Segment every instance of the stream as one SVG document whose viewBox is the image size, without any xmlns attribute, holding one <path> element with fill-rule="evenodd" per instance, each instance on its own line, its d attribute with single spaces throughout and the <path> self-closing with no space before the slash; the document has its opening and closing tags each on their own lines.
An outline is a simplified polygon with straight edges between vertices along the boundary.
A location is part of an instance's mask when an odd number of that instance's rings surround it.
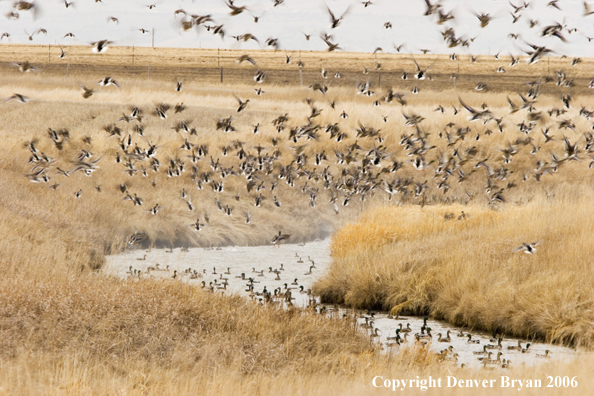
<svg viewBox="0 0 594 396">
<path fill-rule="evenodd" d="M 329 247 L 330 239 L 302 244 L 282 244 L 278 246 L 236 246 L 212 248 L 164 249 L 134 250 L 107 257 L 106 273 L 123 278 L 151 277 L 176 280 L 226 293 L 237 293 L 249 296 L 250 292 L 256 293 L 255 299 L 265 289 L 272 293 L 278 288 L 283 291 L 290 289 L 294 304 L 305 307 L 313 297 L 308 291 L 329 266 L 331 262 Z M 497 343 L 490 342 L 492 335 L 472 330 L 472 343 L 468 342 L 468 329 L 462 329 L 441 321 L 427 320 L 427 326 L 431 328 L 432 340 L 427 346 L 437 352 L 452 346 L 454 352 L 447 354 L 450 358 L 457 352 L 457 364 L 473 367 L 481 367 L 483 363 L 477 359 L 483 356 L 474 353 L 484 351 L 484 346 L 490 344 L 496 347 Z M 491 359 L 496 359 L 499 352 L 503 353 L 500 358 L 510 362 L 510 367 L 515 366 L 540 364 L 555 360 L 572 358 L 575 354 L 574 349 L 530 340 L 523 340 L 506 336 L 503 340 L 501 349 L 486 349 L 493 352 Z M 361 311 L 356 314 L 363 330 L 367 323 L 373 321 L 373 327 L 379 329 L 373 342 L 383 342 L 385 350 L 392 349 L 389 345 L 394 343 L 387 337 L 394 337 L 401 323 L 405 330 L 410 323 L 411 332 L 407 336 L 409 345 L 413 343 L 423 324 L 423 318 L 415 316 L 394 318 L 384 312 L 375 312 L 373 319 Z M 444 336 L 450 330 L 450 342 L 438 342 L 438 332 Z M 518 346 L 519 340 L 522 348 L 526 348 L 526 343 L 531 343 L 527 351 L 507 349 Z M 248 279 L 253 278 L 253 291 L 248 290 Z M 546 350 L 550 351 L 545 358 Z M 458 336 L 462 331 L 464 336 Z"/>
</svg>

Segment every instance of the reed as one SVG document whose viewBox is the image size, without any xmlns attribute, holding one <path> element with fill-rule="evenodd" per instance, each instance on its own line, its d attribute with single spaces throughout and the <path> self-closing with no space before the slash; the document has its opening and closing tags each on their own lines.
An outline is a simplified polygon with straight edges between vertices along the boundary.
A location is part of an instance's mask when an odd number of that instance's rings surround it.
<svg viewBox="0 0 594 396">
<path fill-rule="evenodd" d="M 316 285 L 314 290 L 327 302 L 344 303 L 353 307 L 391 310 L 395 314 L 399 312 L 427 315 L 466 327 L 525 337 L 537 337 L 550 342 L 592 348 L 594 334 L 591 330 L 592 272 L 589 258 L 594 249 L 587 232 L 593 225 L 593 216 L 588 197 L 577 202 L 570 200 L 551 203 L 540 202 L 493 211 L 484 207 L 470 206 L 393 207 L 373 209 L 363 215 L 359 221 L 336 232 L 331 245 L 333 260 L 330 270 Z M 514 251 L 515 247 L 539 241 L 535 254 Z"/>
<path fill-rule="evenodd" d="M 135 49 L 135 67 L 123 70 L 130 48 L 110 48 L 109 57 L 90 57 L 86 48 L 66 48 L 72 58 L 71 75 L 65 76 L 65 63 L 45 62 L 48 48 L 2 46 L 4 62 L 32 61 L 42 72 L 20 74 L 11 63 L 1 64 L 0 97 L 7 98 L 17 92 L 31 98 L 27 105 L 12 101 L 1 104 L 0 199 L 0 394 L 216 394 L 368 394 L 373 376 L 445 375 L 454 372 L 466 377 L 491 378 L 498 374 L 462 370 L 452 365 L 438 365 L 436 355 L 417 347 L 383 354 L 349 319 L 321 317 L 309 311 L 285 310 L 232 296 L 213 295 L 175 282 L 117 280 L 100 274 L 105 255 L 140 246 L 200 246 L 267 243 L 281 228 L 296 243 L 334 234 L 332 270 L 315 288 L 325 300 L 401 312 L 424 313 L 462 325 L 589 347 L 592 342 L 590 244 L 592 179 L 587 156 L 580 152 L 581 161 L 563 161 L 555 173 L 535 180 L 535 161 L 551 163 L 551 153 L 563 158 L 563 137 L 583 147 L 583 135 L 591 124 L 577 113 L 590 103 L 585 85 L 591 59 L 572 69 L 578 83 L 571 108 L 563 117 L 576 120 L 575 130 L 557 127 L 558 117 L 543 115 L 537 129 L 551 123 L 553 140 L 545 145 L 535 129 L 531 136 L 543 149 L 531 155 L 531 146 L 518 143 L 519 151 L 510 164 L 503 164 L 501 150 L 525 135 L 514 127 L 526 118 L 526 110 L 511 115 L 507 96 L 518 102 L 517 92 L 527 79 L 547 75 L 542 62 L 532 69 L 524 65 L 510 71 L 510 84 L 478 94 L 471 89 L 496 64 L 490 60 L 460 64 L 462 75 L 454 89 L 449 76 L 458 66 L 442 57 L 417 57 L 423 67 L 434 61 L 435 81 L 400 81 L 401 70 L 415 71 L 409 56 L 377 55 L 384 66 L 381 84 L 359 73 L 363 67 L 373 67 L 375 59 L 366 54 L 303 53 L 305 86 L 298 85 L 298 68 L 284 65 L 284 54 L 264 51 L 255 55 L 271 76 L 262 86 L 252 82 L 253 68 L 234 63 L 241 51 L 225 52 L 222 61 L 228 71 L 225 85 L 206 77 L 218 60 L 212 51 L 191 51 L 180 62 L 178 50 Z M 135 147 L 159 146 L 158 159 L 165 164 L 176 157 L 191 165 L 182 145 L 185 139 L 208 146 L 209 154 L 196 163 L 200 173 L 209 171 L 209 156 L 226 168 L 240 168 L 236 148 L 226 157 L 224 147 L 241 145 L 253 155 L 261 144 L 265 154 L 276 158 L 272 173 L 258 175 L 265 184 L 262 208 L 254 207 L 255 191 L 248 191 L 244 175 L 227 177 L 224 193 L 214 192 L 208 183 L 200 191 L 189 171 L 179 178 L 168 178 L 162 169 L 143 178 L 140 160 L 132 177 L 115 158 L 129 134 Z M 402 166 L 395 175 L 375 168 L 377 185 L 364 196 L 351 194 L 343 188 L 360 170 L 364 154 L 380 146 L 391 154 L 380 165 L 389 170 L 397 160 Z M 436 146 L 425 159 L 433 165 L 417 170 L 400 140 L 416 131 L 404 125 L 403 113 L 421 113 L 427 144 Z M 323 127 L 338 121 L 348 136 L 340 143 L 322 131 L 315 140 L 288 141 L 289 130 L 306 124 L 312 108 L 304 101 L 312 98 L 323 113 L 314 120 Z M 372 88 L 383 96 L 391 88 L 405 93 L 419 83 L 419 95 L 407 94 L 407 108 L 394 103 L 371 106 L 374 99 L 355 94 L 354 81 L 372 80 Z M 335 186 L 326 190 L 320 178 L 300 176 L 293 187 L 278 178 L 279 168 L 289 166 L 299 152 L 310 158 L 303 169 L 312 174 L 327 169 Z M 513 369 L 517 376 L 578 375 L 587 386 L 589 356 L 582 356 L 565 367 Z M 470 124 L 466 110 L 452 115 L 453 106 L 460 108 L 459 97 L 477 109 L 483 102 L 509 126 L 499 134 L 493 125 Z M 484 169 L 473 170 L 478 161 L 487 158 L 492 168 L 507 168 L 512 178 L 493 181 L 490 190 L 505 189 L 503 204 L 489 205 Z M 55 162 L 48 168 L 49 183 L 31 183 L 26 175 L 32 173 L 31 153 L 24 145 L 32 141 Z M 436 188 L 435 166 L 441 157 L 461 163 L 469 177 L 453 173 L 447 195 Z M 88 177 L 79 172 L 63 177 L 55 168 L 70 170 L 83 149 L 92 152 L 101 168 Z M 320 66 L 345 73 L 345 79 L 333 82 L 326 96 L 307 87 L 321 81 Z M 145 109 L 145 136 L 137 136 L 127 122 L 118 120 L 134 106 Z M 561 88 L 545 84 L 537 106 L 545 108 L 560 107 Z M 448 123 L 471 127 L 472 133 L 452 147 L 442 132 Z M 184 104 L 188 109 L 163 121 L 151 114 L 158 103 Z M 381 188 L 396 177 L 411 181 L 407 192 L 390 195 Z M 47 128 L 68 129 L 71 137 L 59 150 L 48 137 Z M 360 144 L 359 158 L 348 164 L 338 164 L 336 155 Z M 232 116 L 237 132 L 225 133 L 214 129 L 217 119 Z M 542 239 L 535 255 L 511 252 L 517 245 Z M 359 124 L 381 130 L 382 139 L 356 137 Z M 196 136 L 174 131 L 170 127 L 186 119 L 196 130 Z M 278 133 L 271 121 L 287 112 L 290 118 L 285 131 Z M 122 184 L 144 201 L 136 207 L 119 189 Z M 96 86 L 108 72 L 123 88 Z M 117 122 L 124 135 L 110 138 L 103 127 Z M 92 97 L 83 100 L 79 83 L 97 89 Z M 149 81 L 137 61 L 155 64 Z M 252 101 L 241 114 L 233 94 Z M 410 189 L 427 181 L 428 192 L 416 196 Z M 233 216 L 226 216 L 217 208 L 216 201 L 233 208 Z M 329 159 L 313 167 L 314 155 L 324 152 Z M 146 239 L 129 246 L 131 236 L 140 232 Z M 550 67 L 561 68 L 570 60 L 553 59 Z M 198 233 L 189 226 L 198 220 L 206 226 Z M 184 80 L 184 91 L 174 92 L 176 79 Z M 319 193 L 314 208 L 306 191 Z M 158 203 L 162 208 L 156 216 L 147 211 Z M 268 93 L 258 98 L 253 90 L 260 86 Z M 447 108 L 447 113 L 434 112 L 438 103 Z M 250 225 L 244 221 L 247 211 L 253 216 Z M 256 123 L 262 124 L 258 135 L 252 132 Z"/>
</svg>

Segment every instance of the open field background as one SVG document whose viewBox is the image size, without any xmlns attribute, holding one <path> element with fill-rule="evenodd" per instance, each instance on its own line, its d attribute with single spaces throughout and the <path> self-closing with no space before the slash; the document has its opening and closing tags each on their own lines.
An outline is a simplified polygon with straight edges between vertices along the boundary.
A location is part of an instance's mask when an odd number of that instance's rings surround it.
<svg viewBox="0 0 594 396">
<path fill-rule="evenodd" d="M 19 92 L 30 99 L 26 104 L 13 100 L 2 103 L 0 162 L 0 255 L 2 386 L 3 393 L 56 394 L 195 394 L 200 389 L 212 394 L 271 394 L 282 388 L 288 394 L 367 393 L 374 374 L 415 375 L 457 372 L 457 368 L 440 365 L 422 349 L 387 357 L 347 320 L 326 320 L 311 312 L 287 311 L 227 296 L 215 296 L 174 283 L 128 282 L 96 275 L 106 254 L 140 246 L 199 246 L 267 243 L 281 229 L 295 242 L 327 236 L 346 225 L 333 239 L 334 268 L 317 288 L 324 299 L 360 307 L 429 314 L 472 327 L 538 337 L 591 348 L 591 220 L 592 174 L 591 115 L 591 96 L 588 87 L 589 59 L 571 68 L 567 59 L 551 59 L 551 69 L 564 68 L 577 87 L 562 87 L 545 81 L 545 60 L 515 76 L 508 90 L 473 91 L 477 82 L 495 78 L 495 66 L 461 61 L 462 74 L 476 77 L 454 87 L 449 75 L 454 64 L 442 58 L 430 68 L 434 81 L 400 80 L 401 68 L 415 72 L 412 60 L 377 56 L 395 75 L 374 83 L 377 76 L 360 74 L 363 65 L 374 66 L 372 54 L 304 54 L 303 88 L 295 65 L 284 65 L 284 53 L 263 52 L 252 55 L 270 77 L 261 85 L 252 81 L 257 68 L 234 63 L 240 53 L 224 52 L 225 83 L 217 83 L 220 71 L 214 52 L 205 50 L 174 62 L 179 50 L 161 50 L 148 80 L 146 65 L 137 66 L 136 50 L 147 65 L 151 49 L 135 50 L 134 66 L 114 48 L 90 62 L 73 47 L 69 76 L 64 75 L 64 64 L 43 61 L 43 48 L 23 54 L 18 46 L 2 46 L 1 99 Z M 591 359 L 585 354 L 570 367 L 515 368 L 516 376 L 576 375 L 590 382 Z M 326 94 L 308 88 L 311 83 L 326 84 L 319 72 L 322 64 L 331 71 L 342 69 L 353 76 L 332 81 Z M 493 118 L 471 123 L 458 98 L 477 110 L 485 102 Z M 541 78 L 542 90 L 532 106 L 523 101 L 530 88 L 524 83 Z M 517 245 L 542 240 L 534 256 L 511 252 Z M 406 105 L 384 101 L 390 87 L 405 94 Z M 357 95 L 354 81 L 368 81 L 375 96 Z M 29 60 L 39 72 L 20 73 L 11 63 Z M 97 81 L 110 74 L 122 87 L 97 87 Z M 235 131 L 216 130 L 217 121 L 230 117 Z M 423 116 L 417 128 L 406 125 L 402 114 Z M 171 104 L 165 120 L 153 114 L 159 103 Z M 288 117 L 281 132 L 271 122 L 286 113 Z M 83 99 L 79 83 L 96 90 L 90 98 Z M 142 119 L 130 119 L 133 105 L 143 110 Z M 235 96 L 251 101 L 241 113 Z M 47 130 L 69 130 L 52 141 Z M 467 377 L 497 376 L 498 373 L 462 373 Z M 187 120 L 189 132 L 171 129 Z M 205 65 L 193 70 L 191 63 L 202 57 Z M 187 109 L 175 115 L 173 107 L 182 102 Z M 573 95 L 569 106 L 564 106 L 561 95 Z M 507 97 L 523 109 L 512 112 Z M 181 92 L 174 91 L 177 79 L 185 83 Z M 336 124 L 343 138 L 325 127 Z M 416 58 L 427 67 L 435 58 Z M 407 90 L 416 84 L 421 88 L 417 96 Z M 161 165 L 153 171 L 150 161 L 156 157 Z M 214 191 L 215 182 L 225 184 L 222 192 Z M 258 97 L 253 89 L 262 88 L 267 94 Z M 323 112 L 311 118 L 313 107 Z M 358 224 L 347 224 L 363 214 Z"/>
<path fill-rule="evenodd" d="M 471 62 L 471 55 L 459 55 L 454 62 L 446 55 L 395 54 L 378 52 L 374 54 L 334 52 L 323 53 L 310 51 L 258 51 L 223 49 L 196 49 L 129 47 L 110 47 L 105 54 L 93 54 L 88 46 L 48 46 L 5 44 L 0 46 L 0 70 L 4 73 L 17 73 L 11 62 L 29 61 L 41 70 L 57 76 L 70 76 L 79 78 L 100 74 L 172 81 L 178 79 L 189 83 L 214 84 L 221 82 L 221 68 L 223 68 L 223 82 L 229 84 L 253 84 L 253 77 L 258 70 L 266 71 L 268 84 L 283 85 L 287 84 L 308 86 L 319 81 L 322 68 L 329 71 L 328 84 L 332 87 L 342 86 L 349 87 L 368 80 L 377 87 L 409 90 L 416 86 L 421 90 L 428 88 L 440 90 L 454 88 L 471 91 L 479 82 L 487 83 L 487 91 L 504 92 L 524 91 L 526 82 L 540 79 L 553 78 L 556 82 L 556 71 L 564 71 L 574 83 L 573 92 L 585 94 L 590 80 L 594 78 L 594 58 L 582 58 L 580 63 L 572 67 L 572 58 L 549 57 L 531 65 L 526 63 L 527 57 L 519 57 L 520 62 L 514 66 L 510 66 L 511 56 L 502 53 L 497 60 L 492 56 L 481 55 Z M 415 59 L 422 69 L 428 68 L 432 81 L 417 81 L 411 75 L 416 72 Z M 256 60 L 256 65 L 236 63 L 237 58 L 246 53 Z M 544 93 L 559 94 L 564 90 L 554 84 L 543 85 Z M 408 80 L 402 80 L 403 70 L 410 74 Z M 342 78 L 333 78 L 335 72 L 341 72 Z M 495 73 L 502 66 L 507 72 Z M 63 49 L 67 55 L 60 59 Z M 287 55 L 291 60 L 287 65 Z M 301 60 L 302 68 L 297 65 Z M 363 73 L 366 68 L 369 74 Z"/>
</svg>

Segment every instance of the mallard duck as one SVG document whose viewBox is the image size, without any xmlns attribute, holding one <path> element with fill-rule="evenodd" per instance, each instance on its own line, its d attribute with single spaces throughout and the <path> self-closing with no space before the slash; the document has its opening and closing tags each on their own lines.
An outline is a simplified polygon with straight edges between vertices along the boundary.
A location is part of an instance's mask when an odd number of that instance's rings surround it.
<svg viewBox="0 0 594 396">
<path fill-rule="evenodd" d="M 120 87 L 119 83 L 115 80 L 108 76 L 102 79 L 98 82 L 98 85 L 103 86 L 105 86 L 114 85 L 114 86 L 119 88 Z"/>
<path fill-rule="evenodd" d="M 493 352 L 487 352 L 487 356 L 479 357 L 478 359 L 479 361 L 488 362 L 491 360 L 491 355 L 492 357 Z"/>
<path fill-rule="evenodd" d="M 487 358 L 486 363 L 491 364 L 500 364 L 501 362 L 500 357 L 501 359 L 502 352 L 498 352 L 497 355 L 496 359 L 488 359 Z M 489 352 L 490 355 L 493 352 Z"/>
<path fill-rule="evenodd" d="M 423 320 L 423 324 L 421 328 L 422 330 L 427 328 L 427 323 L 428 317 L 424 317 Z"/>
<path fill-rule="evenodd" d="M 489 342 L 494 343 L 498 342 L 498 340 L 503 337 L 500 337 L 494 332 L 493 331 L 492 337 L 489 341 Z"/>
<path fill-rule="evenodd" d="M 350 10 L 350 6 L 348 6 L 341 16 L 338 18 L 336 17 L 329 7 L 327 7 L 328 12 L 331 20 L 331 28 L 333 29 L 337 27 L 345 16 L 349 11 Z"/>
<path fill-rule="evenodd" d="M 423 68 L 422 70 L 414 58 L 413 60 L 417 69 L 417 71 L 414 76 L 415 78 L 419 80 L 423 80 L 426 78 L 427 72 L 427 71 L 432 65 L 429 66 L 423 70 Z"/>
<path fill-rule="evenodd" d="M 418 333 L 414 336 L 418 339 L 416 340 L 427 340 L 432 339 L 431 330 L 431 328 L 430 327 L 426 327 L 426 329 L 422 329 L 421 333 Z M 424 332 L 422 331 L 426 331 L 426 335 Z"/>
<path fill-rule="evenodd" d="M 440 361 L 446 361 L 457 362 L 459 354 L 457 353 L 455 353 L 451 355 L 447 355 Z"/>
<path fill-rule="evenodd" d="M 401 330 L 397 329 L 396 328 L 395 333 L 396 335 L 393 337 L 388 336 L 387 339 L 388 340 L 398 340 L 400 338 L 399 331 Z"/>
<path fill-rule="evenodd" d="M 101 53 L 106 51 L 109 45 L 113 43 L 112 41 L 106 40 L 102 40 L 95 42 L 91 43 L 92 47 L 93 45 L 92 52 L 97 53 Z"/>
<path fill-rule="evenodd" d="M 80 85 L 80 88 L 83 89 L 84 92 L 82 94 L 83 98 L 86 99 L 87 99 L 93 95 L 94 91 L 95 90 L 87 88 L 83 85 Z"/>
<path fill-rule="evenodd" d="M 447 354 L 453 352 L 454 347 L 451 345 L 449 346 L 447 347 L 449 348 L 444 349 L 439 352 L 440 356 L 442 354 Z"/>
<path fill-rule="evenodd" d="M 374 328 L 373 327 L 374 321 L 368 321 L 370 320 L 366 317 L 365 319 L 366 323 L 361 325 L 361 327 L 368 329 Z"/>
<path fill-rule="evenodd" d="M 279 246 L 281 242 L 289 239 L 290 238 L 290 234 L 282 234 L 282 231 L 279 231 L 278 235 L 275 235 L 271 241 L 271 243 L 276 245 Z"/>
<path fill-rule="evenodd" d="M 521 351 L 522 349 L 521 342 L 522 341 L 518 340 L 518 345 L 516 346 L 508 346 L 507 349 L 510 350 L 516 350 Z"/>
<path fill-rule="evenodd" d="M 447 330 L 447 333 L 445 338 L 442 338 L 442 334 L 440 333 L 436 334 L 438 335 L 438 342 L 447 342 L 447 343 L 451 342 L 450 331 L 451 330 Z"/>
<path fill-rule="evenodd" d="M 472 340 L 472 336 L 469 332 L 467 335 L 468 338 L 467 343 L 470 344 L 480 344 L 480 340 Z"/>
<path fill-rule="evenodd" d="M 488 346 L 484 345 L 482 351 L 474 351 L 473 354 L 476 355 L 484 355 L 490 352 L 487 351 L 487 347 Z"/>
<path fill-rule="evenodd" d="M 27 103 L 29 99 L 25 96 L 21 94 L 17 93 L 13 94 L 13 95 L 6 99 L 6 102 L 13 100 L 15 100 L 22 103 Z"/>
<path fill-rule="evenodd" d="M 489 349 L 502 349 L 502 343 L 501 345 L 502 337 L 498 338 L 497 343 L 496 345 L 492 344 L 490 344 L 486 345 L 486 348 Z"/>
<path fill-rule="evenodd" d="M 537 242 L 529 243 L 524 243 L 520 246 L 513 249 L 513 252 L 517 252 L 523 250 L 524 250 L 526 254 L 532 254 L 536 253 L 536 249 L 535 247 L 541 242 L 539 241 L 535 241 Z"/>
</svg>

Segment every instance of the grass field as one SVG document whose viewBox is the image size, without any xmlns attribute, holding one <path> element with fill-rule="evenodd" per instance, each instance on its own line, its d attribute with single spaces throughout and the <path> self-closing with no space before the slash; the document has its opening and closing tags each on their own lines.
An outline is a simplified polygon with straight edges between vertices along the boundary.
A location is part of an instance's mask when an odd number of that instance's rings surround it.
<svg viewBox="0 0 594 396">
<path fill-rule="evenodd" d="M 267 71 L 267 84 L 282 85 L 288 84 L 308 86 L 319 81 L 322 68 L 328 71 L 328 84 L 333 87 L 352 87 L 357 83 L 369 80 L 374 86 L 409 90 L 416 86 L 422 89 L 441 90 L 454 88 L 471 91 L 479 82 L 487 83 L 487 91 L 502 92 L 524 91 L 526 82 L 550 77 L 556 80 L 556 71 L 564 71 L 575 82 L 572 92 L 586 94 L 589 81 L 594 77 L 592 72 L 593 58 L 582 58 L 580 63 L 572 67 L 570 58 L 550 57 L 532 65 L 526 64 L 526 57 L 520 57 L 520 63 L 510 67 L 511 57 L 503 54 L 497 59 L 492 56 L 478 56 L 473 62 L 470 55 L 459 55 L 453 62 L 448 55 L 420 55 L 385 53 L 379 52 L 375 54 L 334 52 L 323 53 L 308 51 L 250 51 L 227 49 L 190 49 L 131 47 L 112 47 L 103 54 L 93 54 L 88 46 L 42 46 L 3 44 L 0 48 L 0 70 L 9 74 L 18 73 L 11 63 L 28 61 L 42 70 L 57 76 L 81 77 L 92 76 L 97 73 L 122 77 L 171 81 L 178 79 L 188 82 L 215 84 L 221 82 L 221 67 L 223 71 L 222 81 L 227 84 L 252 84 L 255 73 L 259 70 Z M 431 81 L 416 81 L 412 76 L 416 71 L 415 60 L 431 77 Z M 563 89 L 552 84 L 544 86 L 543 93 L 560 94 Z M 237 59 L 243 55 L 250 55 L 257 64 L 238 63 Z M 409 74 L 408 80 L 402 80 L 403 70 Z M 499 67 L 504 67 L 506 73 L 495 73 Z M 342 78 L 333 78 L 336 72 L 341 72 Z M 67 54 L 64 58 L 60 58 L 63 49 Z"/>
<path fill-rule="evenodd" d="M 140 246 L 200 246 L 267 243 L 281 230 L 290 234 L 293 243 L 333 235 L 333 267 L 316 289 L 325 300 L 361 307 L 427 314 L 459 324 L 591 348 L 591 230 L 592 162 L 589 75 L 591 58 L 571 68 L 569 59 L 546 59 L 529 68 L 524 62 L 501 77 L 493 71 L 507 62 L 483 58 L 453 62 L 441 55 L 416 58 L 435 78 L 401 80 L 402 70 L 416 72 L 410 55 L 377 54 L 382 73 L 373 70 L 376 58 L 368 54 L 302 53 L 303 72 L 294 64 L 285 65 L 285 53 L 266 51 L 250 53 L 260 67 L 235 63 L 240 51 L 216 51 L 135 48 L 133 65 L 130 48 L 110 48 L 105 56 L 92 56 L 88 48 L 67 47 L 67 62 L 58 59 L 60 48 L 31 46 L 1 45 L 0 99 L 22 93 L 29 102 L 1 102 L 0 193 L 0 329 L 0 394 L 278 394 L 358 394 L 370 392 L 372 377 L 461 374 L 465 378 L 497 377 L 499 372 L 471 372 L 436 362 L 438 357 L 421 348 L 404 349 L 400 354 L 383 354 L 350 320 L 323 318 L 309 311 L 283 310 L 234 297 L 213 295 L 171 282 L 116 280 L 99 274 L 105 255 Z M 512 369 L 516 376 L 577 375 L 586 390 L 592 359 L 585 353 L 569 366 Z M 471 122 L 459 99 L 477 111 L 484 102 L 493 116 L 485 122 Z M 405 94 L 406 105 L 384 100 L 389 88 Z M 511 252 L 519 245 L 539 241 L 535 255 Z M 556 71 L 563 68 L 575 87 L 556 86 Z M 541 80 L 539 98 L 529 99 L 527 81 Z M 357 95 L 356 83 L 369 80 L 374 95 Z M 31 62 L 38 72 L 21 73 L 11 62 Z M 107 75 L 118 81 L 120 87 L 96 85 Z M 228 118 L 235 131 L 216 128 L 217 122 Z M 261 85 L 252 79 L 258 69 L 269 75 Z M 169 104 L 165 119 L 155 114 L 158 104 Z M 413 126 L 406 125 L 403 115 L 423 117 Z M 326 94 L 308 87 L 315 83 L 329 86 Z M 235 96 L 250 101 L 241 112 Z M 95 90 L 85 99 L 79 84 Z M 473 87 L 484 80 L 488 88 L 477 93 Z M 321 66 L 331 71 L 328 79 L 321 78 Z M 176 81 L 183 81 L 182 92 L 175 92 Z M 560 96 L 572 94 L 567 107 Z M 174 107 L 183 103 L 185 109 L 175 114 Z M 133 106 L 143 111 L 134 119 Z M 272 124 L 286 113 L 288 120 Z M 522 108 L 512 109 L 507 98 Z M 560 388 L 549 394 L 567 394 Z M 409 91 L 418 84 L 417 96 Z"/>
</svg>

